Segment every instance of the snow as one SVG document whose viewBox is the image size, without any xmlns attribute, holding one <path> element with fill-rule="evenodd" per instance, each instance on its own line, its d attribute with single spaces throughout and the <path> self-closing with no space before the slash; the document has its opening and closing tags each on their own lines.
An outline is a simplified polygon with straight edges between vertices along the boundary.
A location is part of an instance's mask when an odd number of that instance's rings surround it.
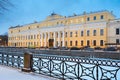
<svg viewBox="0 0 120 80">
<path fill-rule="evenodd" d="M 14 68 L 1 65 L 0 66 L 0 80 L 59 80 L 57 79 L 46 76 L 34 73 L 29 73 L 23 72 L 19 69 Z"/>
</svg>

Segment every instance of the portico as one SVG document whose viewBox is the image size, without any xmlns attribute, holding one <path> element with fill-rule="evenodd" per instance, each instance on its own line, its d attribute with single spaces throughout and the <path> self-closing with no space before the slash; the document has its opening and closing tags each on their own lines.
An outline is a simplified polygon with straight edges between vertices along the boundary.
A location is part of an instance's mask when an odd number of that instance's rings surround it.
<svg viewBox="0 0 120 80">
<path fill-rule="evenodd" d="M 40 34 L 40 39 L 41 47 L 64 47 L 65 45 L 65 41 L 64 37 L 65 39 L 65 34 L 64 27 L 62 27 L 58 29 L 58 27 L 53 27 L 55 28 L 48 28 L 50 29 L 46 28 L 43 28 L 39 31 L 41 31 Z"/>
</svg>

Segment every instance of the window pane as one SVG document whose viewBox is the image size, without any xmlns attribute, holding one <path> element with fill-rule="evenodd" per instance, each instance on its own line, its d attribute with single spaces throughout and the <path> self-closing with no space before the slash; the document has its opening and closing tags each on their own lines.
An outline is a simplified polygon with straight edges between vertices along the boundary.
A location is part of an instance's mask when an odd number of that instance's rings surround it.
<svg viewBox="0 0 120 80">
<path fill-rule="evenodd" d="M 88 29 L 87 34 L 88 37 L 90 33 L 90 32 Z"/>
<path fill-rule="evenodd" d="M 94 16 L 94 20 L 96 20 L 96 16 Z"/>
<path fill-rule="evenodd" d="M 75 40 L 75 46 L 79 45 L 78 44 L 77 40 L 76 42 Z"/>
<path fill-rule="evenodd" d="M 100 29 L 100 35 L 104 35 L 104 30 L 102 29 Z"/>
<path fill-rule="evenodd" d="M 103 46 L 103 40 L 100 40 L 100 46 Z"/>
<path fill-rule="evenodd" d="M 104 19 L 104 17 L 105 16 L 101 15 L 101 19 Z"/>
<path fill-rule="evenodd" d="M 72 46 L 72 41 L 70 41 L 70 46 Z"/>
<path fill-rule="evenodd" d="M 96 46 L 96 40 L 93 40 L 93 46 Z"/>
<path fill-rule="evenodd" d="M 119 39 L 116 39 L 116 43 L 119 44 Z"/>
<path fill-rule="evenodd" d="M 81 31 L 81 36 L 83 36 L 83 31 Z"/>
<path fill-rule="evenodd" d="M 70 37 L 72 37 L 72 32 L 70 32 Z"/>
<path fill-rule="evenodd" d="M 91 41 L 87 40 L 87 46 L 90 46 L 90 42 Z"/>
<path fill-rule="evenodd" d="M 84 42 L 82 41 L 81 41 L 81 45 L 82 47 Z"/>
<path fill-rule="evenodd" d="M 93 36 L 96 36 L 96 30 L 93 31 Z"/>
<path fill-rule="evenodd" d="M 116 31 L 116 35 L 119 35 L 119 28 L 117 28 Z"/>
<path fill-rule="evenodd" d="M 90 21 L 90 18 L 88 16 L 87 21 Z"/>
</svg>

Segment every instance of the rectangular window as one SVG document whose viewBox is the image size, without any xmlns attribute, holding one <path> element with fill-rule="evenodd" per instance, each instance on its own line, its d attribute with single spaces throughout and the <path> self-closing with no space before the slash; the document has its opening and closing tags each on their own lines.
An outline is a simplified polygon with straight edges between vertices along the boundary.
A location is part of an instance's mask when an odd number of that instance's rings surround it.
<svg viewBox="0 0 120 80">
<path fill-rule="evenodd" d="M 90 35 L 90 31 L 88 29 L 87 31 L 87 36 L 89 36 Z"/>
<path fill-rule="evenodd" d="M 63 35 L 63 33 L 61 33 L 61 38 Z"/>
<path fill-rule="evenodd" d="M 72 41 L 70 41 L 70 46 L 72 46 Z"/>
<path fill-rule="evenodd" d="M 36 35 L 34 35 L 34 39 L 36 39 Z"/>
<path fill-rule="evenodd" d="M 116 39 L 116 44 L 119 44 L 119 39 Z"/>
<path fill-rule="evenodd" d="M 90 46 L 90 42 L 91 41 L 87 40 L 87 46 Z"/>
<path fill-rule="evenodd" d="M 81 30 L 81 36 L 85 35 L 84 34 L 83 30 L 82 32 Z"/>
<path fill-rule="evenodd" d="M 96 30 L 93 30 L 93 36 L 96 36 L 96 32 L 97 34 Z"/>
<path fill-rule="evenodd" d="M 70 32 L 70 37 L 72 37 L 72 32 Z"/>
<path fill-rule="evenodd" d="M 104 19 L 104 17 L 105 16 L 101 15 L 100 19 Z"/>
<path fill-rule="evenodd" d="M 96 40 L 93 40 L 93 46 L 96 46 Z"/>
<path fill-rule="evenodd" d="M 96 20 L 96 16 L 94 16 L 94 20 Z"/>
<path fill-rule="evenodd" d="M 117 28 L 116 31 L 116 35 L 119 35 L 119 28 Z"/>
<path fill-rule="evenodd" d="M 67 41 L 65 41 L 65 46 L 67 46 Z"/>
<path fill-rule="evenodd" d="M 67 31 L 65 34 L 65 37 L 67 37 Z"/>
<path fill-rule="evenodd" d="M 100 35 L 103 36 L 104 34 L 104 29 L 100 29 Z"/>
<path fill-rule="evenodd" d="M 82 39 L 81 44 L 82 47 L 84 43 Z"/>
<path fill-rule="evenodd" d="M 103 40 L 100 40 L 100 46 L 103 46 L 104 43 Z"/>
<path fill-rule="evenodd" d="M 88 16 L 87 21 L 90 21 L 90 18 Z"/>
<path fill-rule="evenodd" d="M 78 37 L 78 34 L 76 30 L 75 35 L 75 37 Z"/>
<path fill-rule="evenodd" d="M 61 42 L 61 48 L 62 46 L 62 40 Z"/>
<path fill-rule="evenodd" d="M 75 46 L 79 45 L 78 44 L 78 41 L 75 41 Z"/>
</svg>

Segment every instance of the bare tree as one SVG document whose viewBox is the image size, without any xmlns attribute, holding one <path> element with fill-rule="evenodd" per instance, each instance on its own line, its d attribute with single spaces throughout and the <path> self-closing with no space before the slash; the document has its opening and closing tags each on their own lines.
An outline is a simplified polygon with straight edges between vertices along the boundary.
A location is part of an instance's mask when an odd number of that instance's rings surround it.
<svg viewBox="0 0 120 80">
<path fill-rule="evenodd" d="M 0 0 L 0 13 L 1 15 L 3 11 L 8 11 L 10 9 L 8 8 L 14 5 L 9 1 L 11 0 Z"/>
</svg>

